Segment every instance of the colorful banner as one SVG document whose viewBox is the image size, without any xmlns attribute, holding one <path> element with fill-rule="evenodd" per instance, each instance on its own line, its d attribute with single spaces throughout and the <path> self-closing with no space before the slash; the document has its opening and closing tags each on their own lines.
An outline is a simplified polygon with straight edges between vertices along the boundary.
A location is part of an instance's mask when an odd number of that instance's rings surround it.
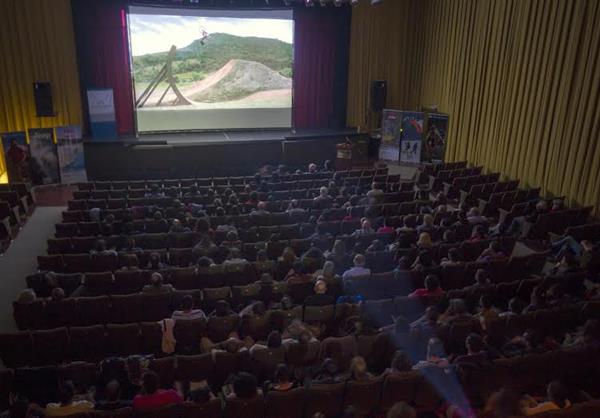
<svg viewBox="0 0 600 418">
<path fill-rule="evenodd" d="M 423 137 L 424 117 L 424 113 L 420 112 L 402 112 L 401 130 L 401 141 L 400 146 L 401 150 L 400 155 L 400 162 L 409 163 L 420 163 L 421 159 L 421 144 Z"/>
<path fill-rule="evenodd" d="M 449 116 L 445 114 L 429 113 L 427 119 L 427 123 L 426 134 L 424 139 L 422 157 L 423 162 L 443 161 L 444 159 L 446 145 L 448 124 L 449 124 Z"/>
<path fill-rule="evenodd" d="M 68 126 L 64 127 L 59 127 L 55 129 L 56 139 L 61 181 L 65 184 L 70 184 L 78 182 L 83 182 L 87 181 L 87 175 L 85 166 L 84 149 L 80 126 Z"/>
<path fill-rule="evenodd" d="M 113 93 L 113 89 L 87 89 L 88 108 L 91 132 L 93 139 L 108 139 L 117 138 L 116 120 Z"/>
<path fill-rule="evenodd" d="M 396 110 L 384 109 L 382 112 L 382 138 L 379 150 L 379 159 L 390 161 L 398 161 L 400 151 L 399 147 L 400 139 L 400 127 L 402 112 Z"/>
<path fill-rule="evenodd" d="M 44 184 L 60 183 L 60 178 L 57 151 L 53 139 L 53 131 L 50 127 L 43 129 L 29 129 L 29 141 L 31 156 L 31 175 L 33 184 L 37 185 Z"/>
<path fill-rule="evenodd" d="M 11 132 L 1 134 L 2 143 L 4 152 L 4 157 L 7 169 L 9 182 L 27 182 L 31 181 L 30 162 L 31 158 L 29 146 L 27 143 L 25 132 Z"/>
</svg>

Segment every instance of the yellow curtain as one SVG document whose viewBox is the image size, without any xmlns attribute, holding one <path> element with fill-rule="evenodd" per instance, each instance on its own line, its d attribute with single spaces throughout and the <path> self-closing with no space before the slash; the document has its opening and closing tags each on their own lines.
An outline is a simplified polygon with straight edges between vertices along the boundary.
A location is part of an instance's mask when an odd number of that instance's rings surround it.
<svg viewBox="0 0 600 418">
<path fill-rule="evenodd" d="M 353 9 L 348 106 L 348 124 L 360 126 L 373 125 L 367 118 L 368 84 L 372 79 L 383 78 L 389 81 L 388 107 L 410 110 L 437 104 L 441 112 L 450 114 L 449 140 L 446 157 L 448 161 L 465 159 L 522 180 L 525 184 L 542 187 L 545 192 L 566 196 L 574 203 L 599 207 L 600 197 L 600 42 L 600 1 L 590 0 L 393 0 L 374 6 L 361 4 Z"/>
<path fill-rule="evenodd" d="M 1 0 L 0 8 L 0 132 L 27 130 L 31 128 L 51 127 L 81 123 L 81 102 L 70 0 Z M 55 117 L 36 118 L 33 94 L 33 85 L 34 81 L 47 81 L 51 83 Z M 0 160 L 0 176 L 5 169 L 4 162 Z"/>
</svg>

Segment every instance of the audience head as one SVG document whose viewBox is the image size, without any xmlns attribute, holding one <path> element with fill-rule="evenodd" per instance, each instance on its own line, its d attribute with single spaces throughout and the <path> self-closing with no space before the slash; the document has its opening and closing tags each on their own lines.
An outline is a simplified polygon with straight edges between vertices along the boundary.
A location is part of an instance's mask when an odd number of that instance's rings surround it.
<svg viewBox="0 0 600 418">
<path fill-rule="evenodd" d="M 289 263 L 293 263 L 296 259 L 297 257 L 295 252 L 293 248 L 291 247 L 285 247 L 282 252 L 282 260 L 285 262 Z"/>
<path fill-rule="evenodd" d="M 238 398 L 251 398 L 257 395 L 257 380 L 255 376 L 249 373 L 245 372 L 239 372 L 235 377 L 233 381 L 233 391 Z"/>
<path fill-rule="evenodd" d="M 107 247 L 106 246 L 106 241 L 103 239 L 98 239 L 95 243 L 94 248 L 96 252 L 101 252 L 106 251 Z"/>
<path fill-rule="evenodd" d="M 477 269 L 475 275 L 475 280 L 477 284 L 481 285 L 485 285 L 489 284 L 488 274 L 487 274 L 486 270 L 482 269 Z"/>
<path fill-rule="evenodd" d="M 212 261 L 209 257 L 203 256 L 199 258 L 197 262 L 197 267 L 200 268 L 206 268 L 210 267 L 213 263 L 213 259 Z"/>
<path fill-rule="evenodd" d="M 163 280 L 163 275 L 157 272 L 153 272 L 155 273 L 152 273 L 150 281 L 151 285 L 155 287 L 159 287 L 162 286 Z"/>
<path fill-rule="evenodd" d="M 318 167 L 317 166 L 315 163 L 310 163 L 308 167 L 308 172 L 310 173 L 314 173 L 316 172 Z"/>
<path fill-rule="evenodd" d="M 227 300 L 218 300 L 215 304 L 215 312 L 216 316 L 224 316 L 229 315 L 229 314 L 231 310 L 229 302 L 225 301 Z"/>
<path fill-rule="evenodd" d="M 105 398 L 109 401 L 113 402 L 118 401 L 120 397 L 121 389 L 119 381 L 115 379 L 111 379 L 106 385 L 104 391 Z"/>
<path fill-rule="evenodd" d="M 361 227 L 363 231 L 371 231 L 372 229 L 371 223 L 369 219 L 363 219 L 361 223 Z"/>
<path fill-rule="evenodd" d="M 59 395 L 61 405 L 67 405 L 71 403 L 75 394 L 75 388 L 74 383 L 70 380 L 68 380 L 63 382 L 60 388 Z"/>
<path fill-rule="evenodd" d="M 429 339 L 427 349 L 427 359 L 436 358 L 444 358 L 445 354 L 444 347 L 442 342 L 438 337 L 434 337 Z"/>
<path fill-rule="evenodd" d="M 460 260 L 460 255 L 459 251 L 455 248 L 451 248 L 448 252 L 448 259 L 453 262 L 459 262 Z"/>
<path fill-rule="evenodd" d="M 515 297 L 509 300 L 508 306 L 508 310 L 513 313 L 515 314 L 519 314 L 522 312 L 524 303 L 519 299 Z"/>
<path fill-rule="evenodd" d="M 403 270 L 409 270 L 411 266 L 412 263 L 411 262 L 410 257 L 406 256 L 402 256 L 398 261 L 398 269 Z"/>
<path fill-rule="evenodd" d="M 391 409 L 387 412 L 386 418 L 417 418 L 416 410 L 405 402 L 399 402 L 394 404 Z"/>
<path fill-rule="evenodd" d="M 536 204 L 536 210 L 542 212 L 548 210 L 548 202 L 544 200 L 539 200 Z"/>
<path fill-rule="evenodd" d="M 442 237 L 444 242 L 449 243 L 454 243 L 456 239 L 455 232 L 449 229 L 448 229 L 446 230 L 445 230 Z M 458 255 L 458 250 L 454 249 L 456 248 L 451 248 L 451 250 L 454 250 Z"/>
<path fill-rule="evenodd" d="M 473 229 L 471 237 L 473 238 L 477 238 L 475 237 L 482 239 L 486 237 L 486 228 L 481 225 L 476 225 Z"/>
<path fill-rule="evenodd" d="M 439 313 L 438 309 L 434 306 L 428 306 L 425 311 L 425 316 L 429 321 L 433 322 L 437 322 L 439 317 Z"/>
<path fill-rule="evenodd" d="M 290 382 L 290 372 L 288 367 L 285 363 L 281 363 L 279 364 L 278 364 L 275 370 L 274 377 L 274 381 L 280 384 L 282 384 Z"/>
<path fill-rule="evenodd" d="M 58 287 L 52 289 L 51 293 L 51 297 L 50 297 L 53 302 L 57 302 L 61 301 L 66 297 L 65 292 L 62 288 Z"/>
<path fill-rule="evenodd" d="M 182 298 L 181 305 L 181 309 L 184 311 L 190 311 L 194 308 L 194 303 L 192 295 L 186 295 Z"/>
<path fill-rule="evenodd" d="M 142 387 L 144 394 L 149 395 L 153 394 L 157 391 L 158 387 L 158 375 L 152 371 L 148 371 L 143 374 L 142 379 Z"/>
<path fill-rule="evenodd" d="M 434 222 L 434 217 L 430 214 L 426 214 L 423 216 L 423 220 L 422 224 L 429 227 L 433 226 Z"/>
<path fill-rule="evenodd" d="M 34 290 L 29 288 L 20 291 L 19 295 L 17 299 L 17 303 L 24 304 L 32 303 L 35 302 L 36 298 L 36 294 Z"/>
<path fill-rule="evenodd" d="M 210 388 L 207 386 L 203 386 L 189 391 L 187 395 L 187 401 L 199 404 L 203 404 L 210 401 Z"/>
<path fill-rule="evenodd" d="M 162 212 L 157 210 L 153 213 L 153 217 L 154 221 L 162 221 L 163 219 L 163 217 Z"/>
<path fill-rule="evenodd" d="M 471 207 L 468 212 L 467 216 L 470 217 L 476 217 L 480 216 L 480 211 L 478 207 Z"/>
<path fill-rule="evenodd" d="M 464 299 L 456 298 L 455 299 L 451 299 L 449 302 L 448 313 L 453 315 L 457 315 L 464 314 L 468 312 L 466 304 Z"/>
<path fill-rule="evenodd" d="M 490 296 L 489 296 L 485 294 L 481 295 L 479 302 L 481 308 L 487 310 L 492 308 L 493 306 Z"/>
<path fill-rule="evenodd" d="M 324 197 L 322 198 L 328 197 L 329 194 L 328 189 L 328 188 L 324 186 L 319 189 L 319 191 L 320 197 Z"/>
<path fill-rule="evenodd" d="M 431 292 L 437 290 L 440 286 L 439 280 L 437 276 L 432 274 L 428 274 L 424 281 L 424 285 L 427 290 Z"/>
<path fill-rule="evenodd" d="M 357 267 L 364 267 L 366 263 L 366 259 L 364 255 L 360 254 L 356 254 L 354 257 L 353 262 L 354 266 Z"/>
<path fill-rule="evenodd" d="M 277 331 L 272 331 L 268 334 L 267 339 L 267 347 L 270 348 L 277 348 L 281 347 L 282 341 L 281 334 Z"/>
<path fill-rule="evenodd" d="M 394 371 L 399 372 L 407 371 L 411 370 L 412 366 L 405 352 L 401 350 L 396 350 L 392 359 L 390 368 Z"/>
<path fill-rule="evenodd" d="M 150 255 L 149 259 L 150 265 L 154 267 L 154 268 L 158 268 L 158 266 L 160 263 L 160 254 L 157 252 L 152 252 Z"/>
<path fill-rule="evenodd" d="M 548 384 L 547 389 L 547 395 L 548 399 L 556 404 L 561 408 L 565 408 L 568 396 L 568 391 L 566 387 L 558 380 L 554 380 Z"/>
<path fill-rule="evenodd" d="M 315 294 L 320 294 L 320 295 L 328 293 L 327 292 L 327 284 L 323 277 L 319 275 L 319 279 L 315 282 L 314 289 Z"/>
</svg>

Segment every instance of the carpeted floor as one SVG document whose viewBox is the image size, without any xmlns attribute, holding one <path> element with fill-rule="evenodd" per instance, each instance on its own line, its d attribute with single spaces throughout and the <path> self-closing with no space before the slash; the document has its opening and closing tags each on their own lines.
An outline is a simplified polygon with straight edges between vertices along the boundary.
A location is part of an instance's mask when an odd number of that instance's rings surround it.
<svg viewBox="0 0 600 418">
<path fill-rule="evenodd" d="M 8 332 L 17 330 L 12 315 L 12 303 L 16 298 L 21 290 L 25 288 L 25 278 L 37 269 L 37 255 L 46 253 L 47 246 L 46 239 L 54 234 L 54 225 L 61 220 L 61 212 L 66 209 L 62 207 L 42 207 L 38 206 L 23 228 L 7 250 L 0 258 L 0 332 Z"/>
</svg>

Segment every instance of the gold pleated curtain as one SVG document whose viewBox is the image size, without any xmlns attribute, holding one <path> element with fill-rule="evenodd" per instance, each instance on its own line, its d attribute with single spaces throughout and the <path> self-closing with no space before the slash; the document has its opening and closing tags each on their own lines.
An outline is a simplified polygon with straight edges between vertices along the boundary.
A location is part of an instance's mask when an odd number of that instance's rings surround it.
<svg viewBox="0 0 600 418">
<path fill-rule="evenodd" d="M 600 202 L 600 15 L 600 1 L 594 0 L 388 0 L 374 7 L 364 2 L 353 9 L 347 123 L 356 126 L 375 125 L 368 117 L 369 82 L 375 79 L 388 79 L 388 107 L 407 111 L 433 105 L 450 115 L 446 160 L 451 161 L 464 159 L 521 180 L 525 185 L 538 186 L 554 195 L 566 196 L 574 203 L 596 206 L 597 215 Z"/>
<path fill-rule="evenodd" d="M 31 128 L 51 127 L 81 123 L 81 101 L 70 0 L 0 0 L 0 132 L 27 130 Z M 33 95 L 33 85 L 34 81 L 50 81 L 52 90 L 55 117 L 36 118 L 35 105 Z M 4 163 L 0 157 L 0 175 L 4 170 Z"/>
</svg>

